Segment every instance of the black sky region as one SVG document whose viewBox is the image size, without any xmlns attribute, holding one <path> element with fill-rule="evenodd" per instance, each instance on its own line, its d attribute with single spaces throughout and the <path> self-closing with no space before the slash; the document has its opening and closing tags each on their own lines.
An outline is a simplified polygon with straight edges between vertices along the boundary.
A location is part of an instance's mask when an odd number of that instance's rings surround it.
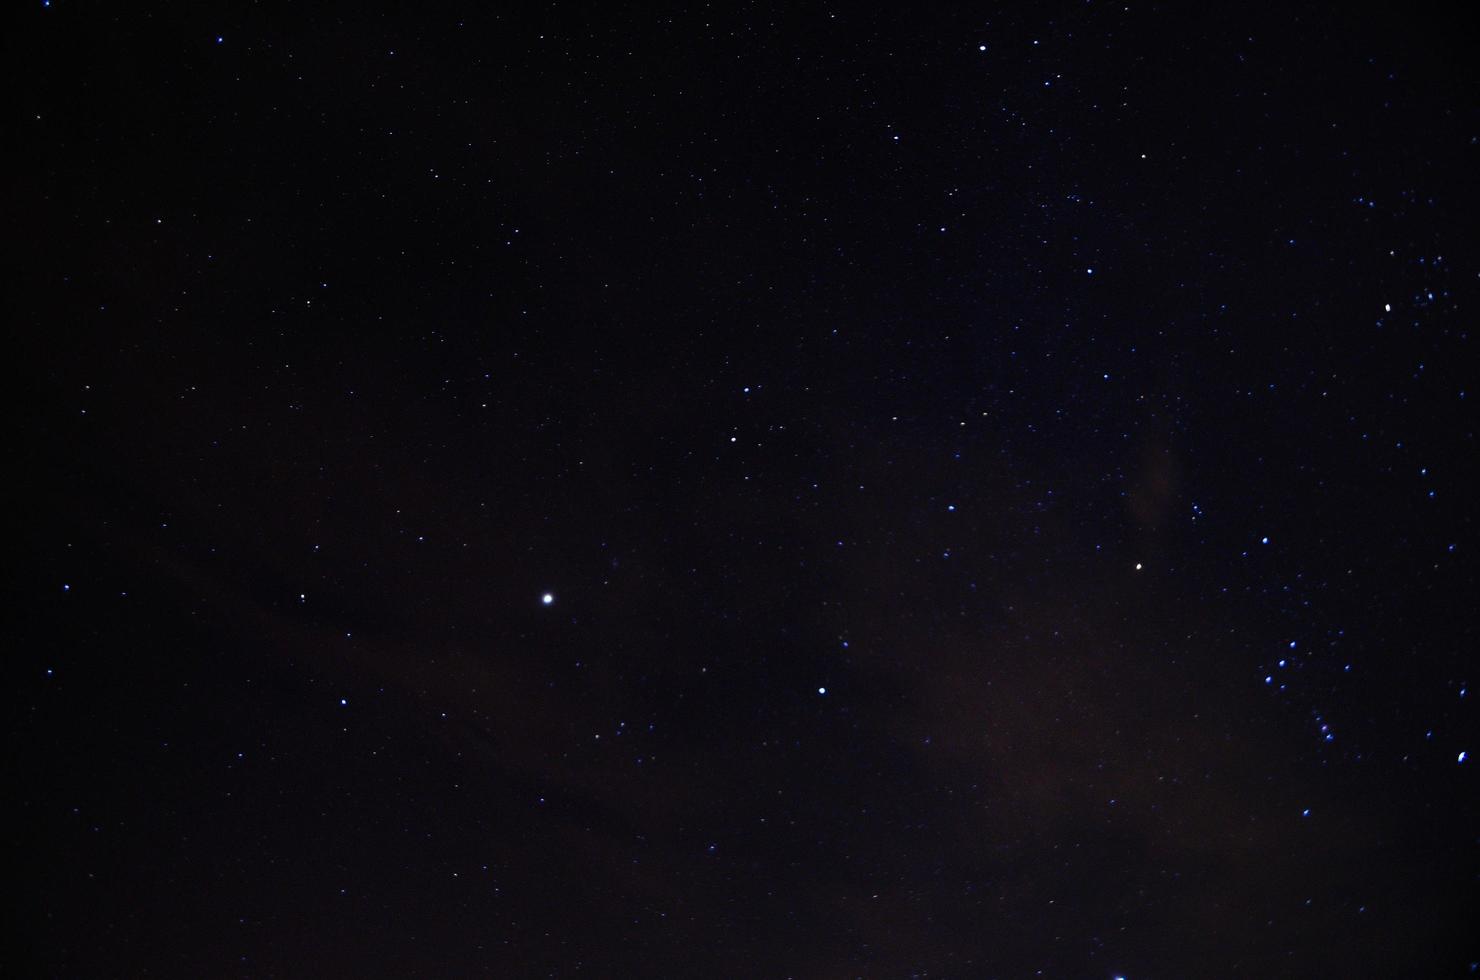
<svg viewBox="0 0 1480 980">
<path fill-rule="evenodd" d="M 60 977 L 1447 977 L 1477 971 L 1477 572 L 1474 311 L 1480 301 L 1480 120 L 1473 20 L 1443 6 L 1081 2 L 1032 5 L 109 3 L 26 1 L 5 12 L 11 536 L 5 744 L 12 939 L 0 957 L 5 975 Z"/>
</svg>

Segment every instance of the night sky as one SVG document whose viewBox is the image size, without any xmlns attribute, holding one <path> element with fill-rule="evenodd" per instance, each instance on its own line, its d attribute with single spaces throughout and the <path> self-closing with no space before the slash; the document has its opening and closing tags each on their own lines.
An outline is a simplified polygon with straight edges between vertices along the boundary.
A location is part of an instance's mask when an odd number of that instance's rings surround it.
<svg viewBox="0 0 1480 980">
<path fill-rule="evenodd" d="M 9 7 L 3 29 L 13 521 L 4 680 L 10 912 L 4 974 L 55 977 L 1452 977 L 1480 962 L 1479 692 L 1475 309 L 1480 309 L 1480 91 L 1475 24 L 1433 5 L 1380 15 L 1294 4 L 807 5 L 337 4 L 109 5 L 39 0 Z"/>
</svg>

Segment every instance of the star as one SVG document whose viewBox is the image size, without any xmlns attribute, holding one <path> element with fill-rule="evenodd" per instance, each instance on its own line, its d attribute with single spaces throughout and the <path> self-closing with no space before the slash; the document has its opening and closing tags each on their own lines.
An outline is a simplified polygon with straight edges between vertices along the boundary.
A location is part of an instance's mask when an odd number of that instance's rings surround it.
<svg viewBox="0 0 1480 980">
<path fill-rule="evenodd" d="M 554 594 L 546 592 L 541 597 L 541 603 L 548 606 L 554 603 Z"/>
</svg>

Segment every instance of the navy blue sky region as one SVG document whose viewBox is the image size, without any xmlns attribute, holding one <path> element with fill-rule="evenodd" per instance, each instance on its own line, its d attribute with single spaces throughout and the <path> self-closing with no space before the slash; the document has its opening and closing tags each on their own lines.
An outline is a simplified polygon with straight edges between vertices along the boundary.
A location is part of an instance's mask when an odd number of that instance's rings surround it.
<svg viewBox="0 0 1480 980">
<path fill-rule="evenodd" d="M 1476 434 L 1480 108 L 1474 17 L 1449 8 L 1094 2 L 1031 4 L 100 4 L 54 0 L 10 5 L 3 36 L 13 508 L 4 686 L 12 909 L 3 973 L 39 977 L 600 977 L 937 978 L 1452 977 L 1477 971 Z"/>
</svg>

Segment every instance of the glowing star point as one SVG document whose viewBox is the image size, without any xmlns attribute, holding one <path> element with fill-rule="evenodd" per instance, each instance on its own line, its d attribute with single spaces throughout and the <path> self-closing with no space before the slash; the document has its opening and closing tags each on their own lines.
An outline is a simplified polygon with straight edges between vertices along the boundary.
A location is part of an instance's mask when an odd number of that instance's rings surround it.
<svg viewBox="0 0 1480 980">
<path fill-rule="evenodd" d="M 544 605 L 552 605 L 554 601 L 554 597 L 552 593 L 545 592 L 541 597 L 541 603 Z"/>
</svg>

